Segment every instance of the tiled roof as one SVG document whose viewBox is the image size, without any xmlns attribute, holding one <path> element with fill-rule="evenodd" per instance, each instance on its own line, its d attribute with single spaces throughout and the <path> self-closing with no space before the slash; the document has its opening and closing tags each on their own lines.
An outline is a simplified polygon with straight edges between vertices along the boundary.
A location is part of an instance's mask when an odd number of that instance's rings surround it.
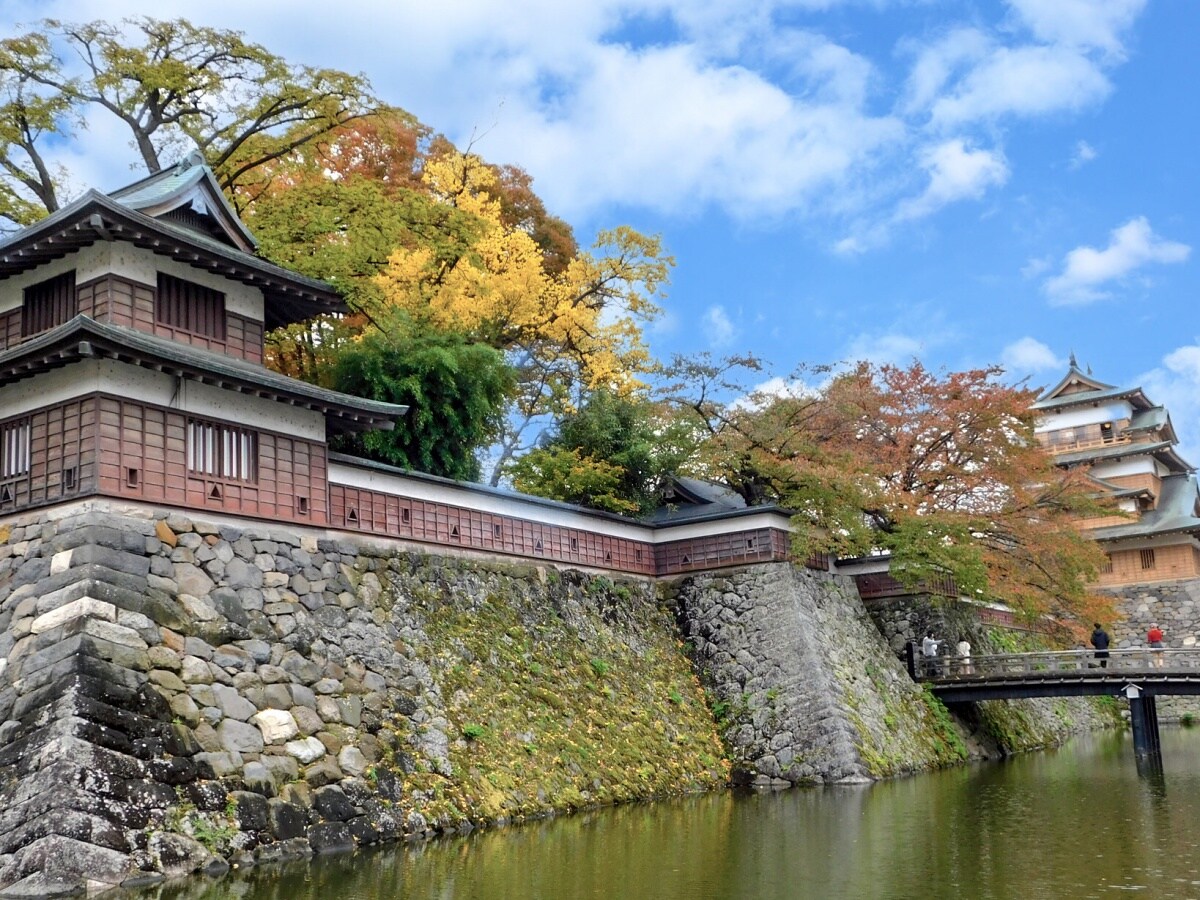
<svg viewBox="0 0 1200 900">
<path fill-rule="evenodd" d="M 323 412 L 330 429 L 336 432 L 391 429 L 396 419 L 407 412 L 406 406 L 370 400 L 330 390 L 285 376 L 250 362 L 119 326 L 101 323 L 81 315 L 62 325 L 34 337 L 0 354 L 0 386 L 87 358 L 113 358 L 198 381 L 218 385 L 233 392 L 285 401 Z"/>
<path fill-rule="evenodd" d="M 1197 484 L 1194 476 L 1187 474 L 1178 474 L 1163 478 L 1161 491 L 1156 508 L 1143 513 L 1139 519 L 1125 524 L 1102 527 L 1089 532 L 1096 540 L 1105 541 L 1144 537 L 1160 534 L 1196 531 L 1200 533 L 1200 518 L 1195 515 L 1197 496 Z"/>
</svg>

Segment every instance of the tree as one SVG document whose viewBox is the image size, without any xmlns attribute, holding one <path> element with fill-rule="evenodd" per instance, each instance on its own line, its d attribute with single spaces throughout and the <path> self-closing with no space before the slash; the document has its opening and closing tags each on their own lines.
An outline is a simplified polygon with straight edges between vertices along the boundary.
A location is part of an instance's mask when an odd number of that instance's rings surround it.
<svg viewBox="0 0 1200 900">
<path fill-rule="evenodd" d="M 732 472 L 734 485 L 754 485 L 755 500 L 777 502 L 796 512 L 798 555 L 821 551 L 854 556 L 884 549 L 892 554 L 892 572 L 912 584 L 950 575 L 964 595 L 1001 600 L 1029 616 L 1093 614 L 1100 600 L 1086 590 L 1104 557 L 1098 546 L 1079 529 L 1080 518 L 1106 510 L 1084 475 L 1058 469 L 1033 439 L 1032 391 L 1002 384 L 998 367 L 935 375 L 917 363 L 905 368 L 862 363 L 814 388 L 811 370 L 790 381 L 785 391 L 752 393 L 733 403 L 681 404 L 707 433 L 705 464 Z"/>
<path fill-rule="evenodd" d="M 396 322 L 388 335 L 374 330 L 340 354 L 332 371 L 333 387 L 347 393 L 411 407 L 393 431 L 377 431 L 335 439 L 334 448 L 407 469 L 459 480 L 476 480 L 480 473 L 475 451 L 491 442 L 500 429 L 507 395 L 512 385 L 512 374 L 499 351 L 452 334 L 423 332 Z"/>
<path fill-rule="evenodd" d="M 559 421 L 549 441 L 514 460 L 507 469 L 517 490 L 558 500 L 626 514 L 644 514 L 656 508 L 668 481 L 695 449 L 692 432 L 684 423 L 664 420 L 660 406 L 639 397 L 625 397 L 603 389 L 593 392 L 582 407 Z"/>
<path fill-rule="evenodd" d="M 373 105 L 366 79 L 329 69 L 290 65 L 261 46 L 246 42 L 238 32 L 195 26 L 183 19 L 137 18 L 116 25 L 100 21 L 76 25 L 46 18 L 39 29 L 0 42 L 0 144 L 1 216 L 19 225 L 59 208 L 62 177 L 46 163 L 45 144 L 53 137 L 72 137 L 86 110 L 99 109 L 123 122 L 142 163 L 151 174 L 192 149 L 200 149 L 227 190 L 266 162 L 283 157 L 328 131 L 368 111 Z"/>
<path fill-rule="evenodd" d="M 503 465 L 527 444 L 524 436 L 540 416 L 565 414 L 576 408 L 587 391 L 602 388 L 626 395 L 641 385 L 639 378 L 651 366 L 640 336 L 640 324 L 658 313 L 651 300 L 665 281 L 671 260 L 663 255 L 659 241 L 623 227 L 601 233 L 592 251 L 578 253 L 559 274 L 547 270 L 544 252 L 526 230 L 505 224 L 493 170 L 472 154 L 455 153 L 427 161 L 423 177 L 433 197 L 444 206 L 468 215 L 479 224 L 479 236 L 460 253 L 447 258 L 430 246 L 398 247 L 376 280 L 388 306 L 398 308 L 431 329 L 457 331 L 505 352 L 518 373 L 518 392 L 501 447 L 500 458 L 490 480 L 497 484 Z"/>
</svg>

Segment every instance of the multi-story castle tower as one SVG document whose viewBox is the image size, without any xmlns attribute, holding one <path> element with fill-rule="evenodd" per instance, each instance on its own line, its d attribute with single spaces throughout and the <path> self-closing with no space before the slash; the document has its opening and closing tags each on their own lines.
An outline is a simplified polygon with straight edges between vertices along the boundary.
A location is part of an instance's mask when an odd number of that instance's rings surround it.
<svg viewBox="0 0 1200 900">
<path fill-rule="evenodd" d="M 1067 374 L 1033 404 L 1041 419 L 1035 431 L 1039 440 L 1061 467 L 1085 467 L 1100 491 L 1113 497 L 1121 514 L 1085 521 L 1085 525 L 1108 553 L 1109 560 L 1100 580 L 1101 587 L 1200 577 L 1200 500 L 1193 468 L 1175 450 L 1177 438 L 1167 410 L 1148 399 L 1140 387 L 1122 388 L 1101 382 L 1080 369 L 1073 354 Z"/>
</svg>

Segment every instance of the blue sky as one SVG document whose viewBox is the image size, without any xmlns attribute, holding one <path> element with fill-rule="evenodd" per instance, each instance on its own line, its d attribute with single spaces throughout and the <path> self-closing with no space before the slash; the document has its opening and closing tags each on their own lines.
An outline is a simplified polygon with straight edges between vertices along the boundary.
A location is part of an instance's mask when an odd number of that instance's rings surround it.
<svg viewBox="0 0 1200 900">
<path fill-rule="evenodd" d="M 462 145 L 472 140 L 487 159 L 524 166 L 551 210 L 569 220 L 584 244 L 600 229 L 623 223 L 660 235 L 677 262 L 662 318 L 648 333 L 657 355 L 754 352 L 783 375 L 795 365 L 861 358 L 953 368 L 1000 363 L 1039 386 L 1057 381 L 1072 351 L 1103 380 L 1144 385 L 1152 398 L 1169 405 L 1189 456 L 1200 464 L 1200 341 L 1197 199 L 1200 60 L 1194 49 L 1200 6 L 1190 0 L 738 0 L 599 0 L 576 4 L 554 0 L 340 3 L 210 0 L 204 5 L 167 0 L 0 0 L 0 31 L 48 14 L 73 20 L 130 15 L 187 16 L 202 24 L 238 29 L 292 61 L 365 72 L 385 100 L 406 108 Z M 127 179 L 132 154 L 123 135 L 97 123 L 86 146 L 61 158 L 81 185 L 114 186 Z"/>
</svg>

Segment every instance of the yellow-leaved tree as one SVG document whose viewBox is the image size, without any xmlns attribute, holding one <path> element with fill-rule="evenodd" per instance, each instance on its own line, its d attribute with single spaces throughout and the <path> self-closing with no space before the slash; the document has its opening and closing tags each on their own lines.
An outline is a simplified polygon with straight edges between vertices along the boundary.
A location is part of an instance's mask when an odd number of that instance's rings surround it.
<svg viewBox="0 0 1200 900">
<path fill-rule="evenodd" d="M 435 200 L 467 215 L 474 222 L 474 238 L 452 253 L 427 245 L 397 248 L 375 280 L 387 306 L 375 317 L 382 322 L 393 309 L 436 330 L 458 333 L 504 351 L 517 372 L 518 384 L 507 426 L 489 480 L 495 485 L 505 462 L 530 444 L 531 435 L 546 418 L 574 410 L 584 392 L 602 387 L 621 396 L 637 388 L 652 364 L 642 340 L 641 327 L 659 312 L 654 300 L 665 285 L 673 260 L 663 254 L 659 239 L 622 227 L 600 233 L 591 250 L 578 252 L 560 272 L 549 270 L 544 252 L 525 229 L 504 223 L 493 170 L 475 154 L 452 151 L 427 162 L 422 178 Z"/>
</svg>

